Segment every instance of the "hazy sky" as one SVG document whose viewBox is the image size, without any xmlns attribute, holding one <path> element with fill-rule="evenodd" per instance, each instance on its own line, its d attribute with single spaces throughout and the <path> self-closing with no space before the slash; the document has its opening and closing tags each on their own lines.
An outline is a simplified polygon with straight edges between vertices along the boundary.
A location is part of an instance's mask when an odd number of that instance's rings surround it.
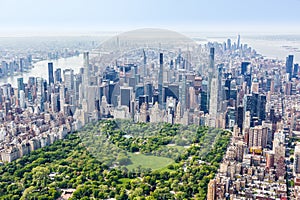
<svg viewBox="0 0 300 200">
<path fill-rule="evenodd" d="M 257 32 L 283 32 L 287 33 L 300 32 L 300 0 L 191 0 L 84 0 L 0 0 L 0 32 L 5 33 L 12 33 L 47 32 L 51 33 L 74 32 L 83 33 L 93 31 L 121 31 L 133 29 L 150 27 L 165 28 L 181 31 L 202 31 L 207 32 L 211 31 L 244 32 L 248 31 Z"/>
</svg>

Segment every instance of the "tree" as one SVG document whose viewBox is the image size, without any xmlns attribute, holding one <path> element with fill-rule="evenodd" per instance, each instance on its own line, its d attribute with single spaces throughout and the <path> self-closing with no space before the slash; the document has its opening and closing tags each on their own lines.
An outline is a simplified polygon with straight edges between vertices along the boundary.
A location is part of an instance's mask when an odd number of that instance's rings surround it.
<svg viewBox="0 0 300 200">
<path fill-rule="evenodd" d="M 37 167 L 35 167 L 32 171 L 33 177 L 32 175 L 33 181 L 36 185 L 37 187 L 44 188 L 46 185 L 49 179 L 49 175 L 50 171 L 48 168 L 39 166 Z"/>
</svg>

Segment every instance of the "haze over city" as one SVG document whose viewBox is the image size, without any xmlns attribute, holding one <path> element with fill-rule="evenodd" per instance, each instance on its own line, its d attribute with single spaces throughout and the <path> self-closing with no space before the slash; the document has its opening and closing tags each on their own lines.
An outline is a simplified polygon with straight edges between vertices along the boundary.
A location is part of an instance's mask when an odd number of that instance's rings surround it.
<svg viewBox="0 0 300 200">
<path fill-rule="evenodd" d="M 266 0 L 262 1 L 258 0 L 247 1 L 231 0 L 217 0 L 207 1 L 189 0 L 180 2 L 169 0 L 157 0 L 147 1 L 131 0 L 127 1 L 117 0 L 108 1 L 100 0 L 66 0 L 62 1 L 56 0 L 26 0 L 22 1 L 14 0 L 9 1 L 5 0 L 0 1 L 1 8 L 0 19 L 1 29 L 0 34 L 4 36 L 13 35 L 23 36 L 26 35 L 65 35 L 92 34 L 110 31 L 119 32 L 142 28 L 160 28 L 169 29 L 182 32 L 189 32 L 193 31 L 202 32 L 215 32 L 264 33 L 283 33 L 288 34 L 299 33 L 300 29 L 298 25 L 300 18 L 299 14 L 300 0 L 289 0 L 285 1 L 277 0 Z"/>
</svg>

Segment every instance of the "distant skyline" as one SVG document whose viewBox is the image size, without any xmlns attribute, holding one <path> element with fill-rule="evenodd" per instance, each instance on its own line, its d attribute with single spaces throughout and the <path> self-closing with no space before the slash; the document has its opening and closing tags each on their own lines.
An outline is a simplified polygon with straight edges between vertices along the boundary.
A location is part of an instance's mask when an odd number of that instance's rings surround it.
<svg viewBox="0 0 300 200">
<path fill-rule="evenodd" d="M 253 0 L 249 1 L 231 0 L 212 0 L 208 1 L 198 0 L 175 1 L 171 0 L 148 0 L 146 1 L 138 0 L 52 0 L 0 0 L 0 5 L 1 9 L 0 16 L 0 35 L 32 35 L 44 34 L 48 35 L 57 34 L 84 34 L 93 32 L 112 31 L 125 31 L 140 28 L 153 27 L 170 29 L 182 32 L 186 31 L 209 32 L 236 32 L 245 33 L 249 32 L 258 33 L 282 33 L 289 34 L 300 33 L 300 17 L 299 12 L 300 4 L 300 0 L 288 0 L 284 1 L 280 0 Z"/>
</svg>

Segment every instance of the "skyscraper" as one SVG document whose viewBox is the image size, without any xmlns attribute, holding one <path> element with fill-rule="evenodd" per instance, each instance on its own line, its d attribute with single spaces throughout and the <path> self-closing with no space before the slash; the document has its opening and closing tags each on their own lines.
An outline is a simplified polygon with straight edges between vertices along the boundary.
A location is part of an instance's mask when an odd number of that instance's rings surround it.
<svg viewBox="0 0 300 200">
<path fill-rule="evenodd" d="M 293 62 L 294 56 L 293 55 L 289 55 L 286 59 L 286 73 L 290 74 L 289 75 L 289 78 L 290 80 L 293 72 Z"/>
<path fill-rule="evenodd" d="M 293 74 L 294 75 L 292 76 L 296 78 L 298 74 L 299 69 L 299 65 L 298 64 L 294 64 Z"/>
<path fill-rule="evenodd" d="M 159 62 L 160 66 L 159 71 L 158 83 L 159 97 L 159 103 L 161 106 L 162 108 L 163 104 L 163 97 L 162 93 L 163 87 L 163 53 L 160 53 L 159 58 Z"/>
<path fill-rule="evenodd" d="M 214 68 L 214 48 L 212 48 L 214 47 L 210 48 L 209 61 L 208 76 L 208 92 L 207 96 L 208 100 L 207 99 L 208 105 L 209 108 L 210 106 L 210 101 L 211 89 L 212 79 L 216 72 Z"/>
<path fill-rule="evenodd" d="M 129 110 L 130 108 L 130 103 L 132 99 L 133 90 L 132 87 L 122 86 L 120 88 L 120 105 L 127 106 L 128 106 Z"/>
<path fill-rule="evenodd" d="M 237 42 L 237 49 L 240 49 L 240 35 L 238 35 Z"/>
<path fill-rule="evenodd" d="M 24 92 L 24 87 L 23 78 L 19 78 L 17 79 L 18 91 L 18 98 L 20 98 L 20 91 L 23 90 Z"/>
<path fill-rule="evenodd" d="M 61 83 L 62 80 L 61 75 L 61 68 L 59 68 L 55 70 L 55 82 Z"/>
<path fill-rule="evenodd" d="M 83 84 L 84 94 L 84 98 L 87 98 L 88 94 L 87 96 L 87 88 L 89 85 L 89 79 L 90 75 L 89 66 L 89 52 L 84 52 L 83 56 L 84 60 L 84 69 Z"/>
<path fill-rule="evenodd" d="M 53 85 L 54 83 L 53 68 L 53 63 L 51 62 L 49 63 L 48 64 L 48 80 L 50 86 L 52 82 Z"/>
<path fill-rule="evenodd" d="M 145 78 L 147 75 L 147 59 L 146 54 L 144 48 L 143 51 L 143 62 L 144 60 L 143 65 L 143 74 Z"/>
<path fill-rule="evenodd" d="M 71 69 L 67 69 L 63 71 L 64 78 L 64 82 L 65 86 L 66 87 L 68 91 L 70 91 L 74 89 L 74 71 Z"/>
<path fill-rule="evenodd" d="M 227 39 L 227 49 L 231 50 L 231 39 Z"/>
<path fill-rule="evenodd" d="M 247 68 L 249 64 L 250 66 L 250 62 L 242 62 L 241 65 L 241 74 L 244 75 L 247 73 Z"/>
</svg>

